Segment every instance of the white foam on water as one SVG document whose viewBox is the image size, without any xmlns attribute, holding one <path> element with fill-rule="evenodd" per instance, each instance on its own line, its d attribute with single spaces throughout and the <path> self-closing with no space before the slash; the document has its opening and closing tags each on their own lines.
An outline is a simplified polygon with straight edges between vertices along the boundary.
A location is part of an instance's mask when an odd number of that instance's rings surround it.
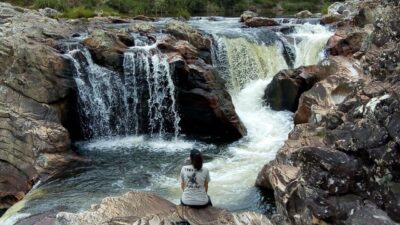
<svg viewBox="0 0 400 225">
<path fill-rule="evenodd" d="M 301 66 L 314 65 L 318 64 L 321 60 L 325 58 L 325 52 L 324 50 L 329 39 L 333 34 L 327 27 L 320 25 L 315 25 L 307 23 L 300 26 L 296 26 L 294 33 L 289 35 L 290 36 L 300 41 L 300 42 L 294 45 L 296 53 L 296 58 L 294 66 L 296 68 Z"/>
<path fill-rule="evenodd" d="M 248 134 L 245 138 L 228 146 L 226 155 L 221 155 L 209 162 L 203 165 L 210 170 L 211 181 L 209 193 L 215 206 L 224 207 L 228 207 L 236 204 L 240 204 L 241 200 L 247 197 L 254 186 L 257 174 L 261 170 L 262 166 L 274 158 L 277 152 L 287 138 L 288 134 L 293 127 L 292 117 L 292 113 L 288 112 L 278 112 L 271 110 L 263 105 L 263 99 L 264 91 L 269 81 L 267 80 L 258 80 L 250 83 L 237 95 L 232 97 L 237 112 L 242 121 L 247 128 Z M 157 177 L 154 182 L 157 183 L 168 191 L 168 199 L 178 204 L 181 192 L 179 187 L 178 174 L 175 177 L 167 177 L 163 176 Z"/>
<path fill-rule="evenodd" d="M 111 137 L 92 140 L 78 143 L 76 144 L 86 151 L 102 152 L 100 151 L 110 152 L 110 150 L 121 151 L 128 151 L 129 149 L 136 148 L 147 149 L 150 151 L 162 151 L 171 152 L 182 151 L 195 148 L 193 147 L 199 144 L 194 141 L 188 141 L 180 139 L 167 140 L 160 138 L 151 138 L 144 136 L 128 136 L 124 137 Z"/>
<path fill-rule="evenodd" d="M 212 183 L 210 185 L 210 195 L 212 195 L 216 205 L 226 206 L 232 203 L 238 203 L 243 198 L 247 196 L 250 189 L 254 186 L 257 175 L 264 164 L 274 159 L 276 153 L 283 144 L 292 128 L 293 128 L 292 113 L 288 112 L 276 112 L 264 106 L 262 98 L 266 87 L 269 81 L 265 80 L 258 80 L 250 83 L 237 95 L 232 97 L 237 113 L 246 127 L 249 134 L 240 141 L 229 146 L 229 153 L 233 156 L 217 159 L 204 165 L 211 170 Z"/>
</svg>

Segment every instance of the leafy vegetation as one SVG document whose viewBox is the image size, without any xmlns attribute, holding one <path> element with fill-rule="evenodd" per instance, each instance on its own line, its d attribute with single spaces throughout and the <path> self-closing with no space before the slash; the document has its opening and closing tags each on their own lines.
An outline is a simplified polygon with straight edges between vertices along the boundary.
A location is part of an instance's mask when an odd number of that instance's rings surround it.
<svg viewBox="0 0 400 225">
<path fill-rule="evenodd" d="M 326 12 L 327 8 L 334 0 L 242 0 L 32 0 L 5 0 L 13 4 L 34 8 L 41 8 L 48 7 L 56 9 L 63 13 L 64 17 L 72 18 L 83 17 L 89 17 L 97 15 L 121 15 L 132 16 L 142 14 L 154 16 L 181 16 L 187 18 L 191 15 L 234 15 L 238 16 L 243 10 L 255 10 L 264 14 L 270 14 L 276 6 L 282 7 L 287 13 L 291 13 L 302 10 L 307 9 L 315 12 L 318 11 Z"/>
</svg>

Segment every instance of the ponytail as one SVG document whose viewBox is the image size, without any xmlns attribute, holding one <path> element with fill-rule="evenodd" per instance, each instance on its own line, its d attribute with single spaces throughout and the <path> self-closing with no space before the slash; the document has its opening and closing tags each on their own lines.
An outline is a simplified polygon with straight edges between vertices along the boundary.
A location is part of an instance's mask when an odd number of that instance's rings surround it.
<svg viewBox="0 0 400 225">
<path fill-rule="evenodd" d="M 202 169 L 203 163 L 203 158 L 201 152 L 198 150 L 192 150 L 190 154 L 191 163 L 195 169 L 199 171 L 200 170 Z"/>
</svg>

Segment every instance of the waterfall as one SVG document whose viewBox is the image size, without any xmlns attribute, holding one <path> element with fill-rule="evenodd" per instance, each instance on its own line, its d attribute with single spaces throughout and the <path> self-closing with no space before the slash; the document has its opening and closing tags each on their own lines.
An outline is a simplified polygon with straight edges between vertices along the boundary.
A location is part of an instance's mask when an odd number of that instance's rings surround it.
<svg viewBox="0 0 400 225">
<path fill-rule="evenodd" d="M 321 25 L 312 25 L 307 23 L 302 26 L 298 26 L 295 28 L 295 32 L 290 36 L 294 38 L 294 46 L 296 54 L 296 58 L 294 66 L 296 68 L 301 66 L 314 65 L 318 64 L 321 60 L 325 58 L 325 52 L 324 50 L 329 38 L 334 34 L 325 27 Z"/>
<path fill-rule="evenodd" d="M 120 88 L 123 86 L 122 82 L 118 74 L 106 68 L 100 66 L 94 63 L 88 49 L 76 49 L 70 51 L 66 56 L 71 59 L 75 68 L 74 78 L 75 80 L 79 96 L 79 108 L 82 119 L 86 121 L 82 123 L 83 129 L 87 132 L 89 137 L 94 137 L 120 135 L 128 134 L 130 129 L 130 113 L 123 100 L 125 95 L 124 90 Z"/>
<path fill-rule="evenodd" d="M 144 109 L 141 107 L 140 100 L 141 99 L 147 103 L 147 114 L 149 130 L 150 135 L 154 135 L 163 136 L 170 125 L 176 138 L 180 131 L 179 124 L 180 118 L 176 108 L 175 87 L 171 75 L 171 69 L 169 64 L 167 58 L 155 49 L 146 47 L 135 47 L 126 52 L 124 58 L 124 72 L 126 81 L 125 83 L 128 93 L 133 93 L 134 97 L 134 106 L 132 110 L 139 119 L 140 111 Z M 154 51 L 157 53 L 152 55 Z"/>
<path fill-rule="evenodd" d="M 295 26 L 294 32 L 287 34 L 277 32 L 275 36 L 261 29 L 256 30 L 252 29 L 246 30 L 236 28 L 229 31 L 224 31 L 218 30 L 212 34 L 214 41 L 212 58 L 214 66 L 228 83 L 231 93 L 237 93 L 244 88 L 247 83 L 254 80 L 271 78 L 282 69 L 295 68 L 302 66 L 318 64 L 325 56 L 325 47 L 328 40 L 332 35 L 332 31 L 321 25 L 315 25 L 307 23 Z"/>
<path fill-rule="evenodd" d="M 78 89 L 80 110 L 83 122 L 82 124 L 89 137 L 97 137 L 121 135 L 136 135 L 142 133 L 146 133 L 152 136 L 162 137 L 171 131 L 177 138 L 180 129 L 179 124 L 180 118 L 176 109 L 175 88 L 171 75 L 171 69 L 166 57 L 150 46 L 132 48 L 124 54 L 123 68 L 124 70 L 123 74 L 119 74 L 106 68 L 100 66 L 94 63 L 89 51 L 84 48 L 79 48 L 68 52 L 67 57 L 71 59 L 75 68 L 74 78 Z"/>
<path fill-rule="evenodd" d="M 217 37 L 216 41 L 216 45 L 214 49 L 214 64 L 223 76 L 228 82 L 229 87 L 233 92 L 237 93 L 248 83 L 253 80 L 264 79 L 271 77 L 281 70 L 289 68 L 283 55 L 283 47 L 281 42 L 275 42 L 269 45 L 256 43 L 250 41 L 245 38 L 239 38 Z"/>
</svg>

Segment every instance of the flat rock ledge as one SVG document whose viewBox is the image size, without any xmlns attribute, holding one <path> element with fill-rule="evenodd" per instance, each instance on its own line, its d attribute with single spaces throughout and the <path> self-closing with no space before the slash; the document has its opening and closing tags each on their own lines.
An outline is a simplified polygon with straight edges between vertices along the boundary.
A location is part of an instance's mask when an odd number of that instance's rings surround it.
<svg viewBox="0 0 400 225">
<path fill-rule="evenodd" d="M 143 224 L 149 225 L 170 224 L 178 224 L 203 225 L 210 224 L 217 225 L 221 224 L 228 225 L 271 225 L 270 221 L 263 215 L 252 212 L 236 213 L 231 213 L 226 210 L 213 207 L 209 207 L 204 209 L 194 209 L 174 204 L 152 193 L 142 192 L 129 192 L 121 196 L 104 198 L 100 204 L 92 206 L 89 210 L 79 213 L 74 213 L 60 212 L 52 222 L 45 218 L 46 224 L 65 225 L 78 225 L 105 224 L 114 225 Z"/>
</svg>

